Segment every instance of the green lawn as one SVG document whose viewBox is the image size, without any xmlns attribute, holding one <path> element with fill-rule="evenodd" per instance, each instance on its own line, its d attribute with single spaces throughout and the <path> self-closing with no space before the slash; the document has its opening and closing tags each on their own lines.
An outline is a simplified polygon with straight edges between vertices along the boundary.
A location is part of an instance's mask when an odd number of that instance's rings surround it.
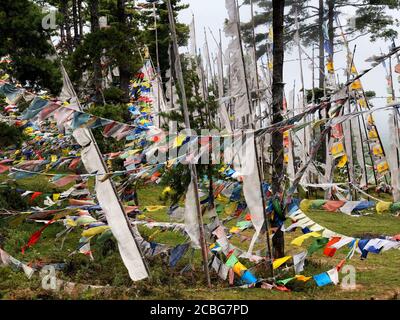
<svg viewBox="0 0 400 320">
<path fill-rule="evenodd" d="M 81 254 L 70 255 L 75 249 L 79 240 L 81 230 L 77 229 L 70 234 L 62 245 L 61 240 L 55 240 L 56 234 L 65 228 L 60 224 L 55 224 L 46 229 L 38 243 L 22 256 L 21 248 L 27 241 L 32 233 L 41 228 L 37 223 L 25 222 L 16 227 L 11 227 L 6 219 L 0 219 L 0 244 L 5 251 L 25 262 L 39 262 L 46 263 L 65 262 L 67 266 L 65 270 L 57 273 L 57 278 L 76 283 L 109 286 L 103 289 L 89 290 L 77 289 L 70 292 L 59 292 L 47 291 L 41 288 L 41 281 L 37 272 L 29 281 L 23 272 L 0 266 L 0 299 L 212 299 L 385 299 L 397 299 L 400 289 L 400 280 L 398 276 L 400 257 L 400 250 L 391 250 L 378 255 L 370 254 L 366 260 L 361 261 L 357 252 L 349 263 L 356 268 L 357 289 L 352 291 L 344 290 L 339 286 L 329 285 L 319 289 L 312 280 L 307 283 L 292 282 L 288 284 L 291 292 L 270 291 L 263 289 L 244 289 L 232 288 L 212 273 L 213 289 L 208 289 L 204 284 L 204 278 L 201 270 L 200 253 L 196 251 L 192 257 L 188 253 L 174 269 L 169 268 L 167 259 L 159 256 L 149 261 L 152 279 L 133 284 L 123 265 L 113 241 L 102 243 L 92 242 L 94 261 Z M 388 214 L 357 217 L 349 217 L 340 213 L 332 213 L 321 211 L 314 211 L 307 214 L 316 222 L 332 230 L 351 236 L 362 236 L 368 234 L 379 235 L 383 234 L 392 235 L 400 233 L 400 218 Z M 327 258 L 319 251 L 306 261 L 305 275 L 312 275 L 329 270 L 337 264 L 347 253 L 347 249 L 340 249 L 333 258 Z M 143 186 L 138 193 L 141 206 L 160 204 L 159 195 L 163 188 L 159 186 Z M 180 233 L 167 231 L 155 235 L 152 241 L 172 245 L 181 243 L 186 239 Z M 18 182 L 19 186 L 40 191 L 53 190 L 43 179 L 29 179 L 31 180 Z M 306 240 L 302 248 L 290 246 L 290 240 L 302 234 L 299 230 L 286 236 L 286 254 L 294 254 L 307 248 L 313 240 Z M 157 221 L 170 221 L 165 208 L 155 212 L 144 213 L 146 217 Z M 180 274 L 181 269 L 191 260 L 195 270 Z M 145 237 L 152 235 L 156 229 L 150 230 L 141 225 L 140 230 Z M 244 250 L 249 243 L 240 243 L 239 238 L 232 238 L 233 243 Z M 261 238 L 257 248 L 262 248 L 266 240 Z M 289 270 L 282 278 L 293 276 L 293 271 Z M 245 231 L 244 234 L 251 235 L 252 231 Z M 227 225 L 234 225 L 234 221 Z"/>
</svg>

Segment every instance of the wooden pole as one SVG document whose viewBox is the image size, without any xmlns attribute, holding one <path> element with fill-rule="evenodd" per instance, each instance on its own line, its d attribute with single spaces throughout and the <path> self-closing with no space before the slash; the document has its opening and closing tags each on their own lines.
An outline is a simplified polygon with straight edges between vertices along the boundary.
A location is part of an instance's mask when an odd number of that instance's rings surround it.
<svg viewBox="0 0 400 320">
<path fill-rule="evenodd" d="M 187 130 L 190 130 L 190 118 L 189 114 L 184 82 L 181 62 L 179 54 L 179 50 L 176 32 L 174 13 L 172 8 L 171 1 L 167 0 L 168 11 L 169 15 L 170 28 L 172 40 L 174 51 L 176 58 L 175 69 L 176 67 L 176 74 L 180 87 L 184 117 L 185 126 Z M 200 199 L 198 191 L 198 181 L 196 165 L 192 163 L 189 164 L 195 197 L 197 215 L 199 226 L 200 243 L 202 254 L 204 271 L 208 287 L 211 287 L 211 283 L 208 265 L 208 255 L 204 229 L 203 220 L 200 203 Z"/>
<path fill-rule="evenodd" d="M 366 137 L 368 144 L 369 154 L 371 159 L 372 169 L 374 173 L 374 175 L 376 186 L 378 186 L 378 182 L 377 177 L 374 166 L 374 159 L 371 150 L 368 135 L 364 117 L 365 116 L 361 115 L 362 120 Z M 349 44 L 344 33 L 343 28 L 340 22 L 338 17 L 336 17 L 336 21 L 341 31 L 341 35 L 348 53 L 349 57 L 351 53 L 350 49 Z M 363 87 L 361 87 L 362 96 L 364 100 L 366 103 L 367 109 L 370 110 L 371 108 L 370 106 Z M 378 138 L 378 140 L 381 146 L 383 153 L 386 159 L 386 155 L 384 147 L 378 131 L 375 125 L 374 124 Z M 350 73 L 354 65 L 354 52 L 352 57 L 351 55 Z M 386 175 L 385 174 L 385 181 L 388 185 L 388 181 Z M 356 74 L 358 75 L 358 71 Z"/>
<path fill-rule="evenodd" d="M 153 5 L 154 25 L 155 32 L 155 36 L 156 56 L 157 70 L 156 74 L 158 79 L 157 84 L 158 88 L 157 93 L 158 97 L 157 102 L 158 123 L 158 127 L 161 127 L 161 117 L 159 116 L 160 108 L 160 103 L 161 95 L 160 95 L 162 88 L 162 81 L 160 65 L 159 58 L 159 54 L 158 35 L 157 14 L 156 8 L 156 4 L 154 1 Z"/>
<path fill-rule="evenodd" d="M 254 141 L 256 161 L 257 165 L 257 170 L 259 178 L 260 184 L 259 186 L 262 198 L 263 214 L 264 220 L 266 227 L 266 238 L 270 268 L 272 278 L 274 277 L 273 264 L 272 246 L 270 240 L 270 225 L 269 218 L 266 213 L 266 203 L 265 194 L 263 190 L 263 178 L 261 174 L 256 138 L 255 135 L 253 137 Z M 237 30 L 241 56 L 244 74 L 245 85 L 247 94 L 248 104 L 249 113 L 251 121 L 251 127 L 254 131 L 256 127 L 255 125 L 254 116 L 252 110 L 252 101 L 248 83 L 246 75 L 246 69 L 243 50 L 242 43 L 240 28 L 240 19 L 239 8 L 236 0 L 237 22 Z"/>
<path fill-rule="evenodd" d="M 257 103 L 260 117 L 260 121 L 259 126 L 261 129 L 262 125 L 262 112 L 260 100 L 259 94 L 260 96 L 260 82 L 258 72 L 257 57 L 256 38 L 255 31 L 254 10 L 254 5 L 253 0 L 250 1 L 251 8 L 251 12 L 252 30 L 252 41 L 253 51 L 254 49 L 253 55 L 255 71 L 256 80 L 257 96 Z M 262 159 L 262 163 L 264 162 Z M 262 156 L 263 158 L 263 153 Z"/>
<path fill-rule="evenodd" d="M 306 97 L 305 88 L 304 76 L 303 67 L 302 61 L 303 62 L 301 46 L 300 41 L 299 29 L 298 14 L 298 10 L 296 6 L 295 14 L 296 36 L 298 51 L 299 66 L 301 83 L 302 100 L 301 101 L 302 111 L 304 111 L 306 106 L 305 101 Z M 303 141 L 304 151 L 305 157 L 310 154 L 310 150 L 308 149 L 309 145 L 308 141 L 306 140 L 310 140 L 311 131 L 309 136 L 307 136 L 307 130 L 305 127 L 303 130 Z M 308 176 L 308 180 L 311 184 L 311 173 L 309 173 Z M 310 193 L 307 189 L 307 197 L 309 197 Z M 307 121 L 308 116 L 306 116 L 305 120 Z"/>
</svg>

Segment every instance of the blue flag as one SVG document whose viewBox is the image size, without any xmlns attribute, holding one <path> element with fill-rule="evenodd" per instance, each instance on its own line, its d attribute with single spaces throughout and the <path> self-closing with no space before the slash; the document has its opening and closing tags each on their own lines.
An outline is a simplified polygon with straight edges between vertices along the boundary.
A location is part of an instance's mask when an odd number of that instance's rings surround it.
<svg viewBox="0 0 400 320">
<path fill-rule="evenodd" d="M 332 283 L 332 281 L 327 272 L 325 272 L 318 275 L 313 276 L 314 279 L 317 285 L 320 287 L 327 285 Z"/>
</svg>

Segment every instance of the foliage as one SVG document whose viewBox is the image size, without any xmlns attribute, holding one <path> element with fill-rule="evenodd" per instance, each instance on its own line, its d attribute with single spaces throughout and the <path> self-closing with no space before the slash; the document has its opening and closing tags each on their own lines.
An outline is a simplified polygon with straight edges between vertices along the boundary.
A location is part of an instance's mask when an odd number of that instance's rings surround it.
<svg viewBox="0 0 400 320">
<path fill-rule="evenodd" d="M 19 148 L 24 140 L 25 137 L 23 133 L 22 129 L 18 128 L 14 126 L 11 126 L 6 123 L 2 122 L 0 122 L 0 133 L 1 131 L 0 140 L 0 148 L 5 148 L 13 146 L 15 146 Z"/>
<path fill-rule="evenodd" d="M 136 52 L 137 46 L 132 39 L 135 35 L 133 31 L 129 32 L 116 26 L 110 26 L 109 28 L 100 30 L 96 32 L 86 35 L 81 45 L 77 47 L 70 57 L 70 62 L 68 63 L 71 79 L 77 84 L 83 85 L 82 80 L 82 75 L 86 72 L 93 73 L 93 65 L 94 61 L 105 57 L 107 61 L 107 66 L 105 66 L 105 71 L 107 74 L 108 68 L 106 67 L 113 68 L 122 64 L 127 65 L 130 73 L 133 74 L 139 69 L 141 64 L 140 59 Z"/>
<path fill-rule="evenodd" d="M 5 189 L 1 188 L 0 191 L 0 207 L 1 209 L 12 210 L 16 210 L 18 211 L 23 210 L 28 208 L 27 204 L 21 197 L 20 193 L 19 193 L 14 189 Z"/>
<path fill-rule="evenodd" d="M 111 87 L 107 88 L 103 91 L 105 102 L 111 104 L 116 104 L 120 103 L 123 99 L 124 94 L 123 90 L 122 90 L 117 87 Z"/>
<path fill-rule="evenodd" d="M 211 272 L 213 287 L 211 291 L 204 286 L 204 275 L 201 271 L 201 256 L 197 250 L 192 261 L 196 271 L 180 273 L 183 267 L 189 263 L 189 252 L 174 269 L 169 267 L 165 258 L 157 257 L 149 261 L 152 279 L 136 283 L 131 282 L 117 250 L 110 250 L 103 255 L 101 243 L 94 239 L 92 246 L 94 261 L 81 254 L 69 255 L 76 247 L 80 237 L 81 229 L 75 230 L 68 235 L 62 248 L 60 241 L 54 240 L 57 233 L 64 229 L 60 224 L 54 224 L 47 228 L 37 244 L 21 256 L 20 248 L 40 226 L 34 223 L 24 223 L 16 229 L 10 229 L 5 218 L 0 220 L 0 243 L 3 249 L 18 259 L 28 262 L 66 263 L 66 269 L 57 272 L 58 279 L 77 283 L 110 286 L 103 289 L 93 290 L 77 289 L 73 291 L 46 291 L 41 288 L 41 280 L 37 273 L 29 280 L 24 273 L 7 267 L 0 267 L 0 299 L 174 299 L 251 299 L 256 300 L 275 299 L 282 300 L 290 298 L 298 300 L 311 299 L 392 299 L 398 297 L 399 282 L 397 277 L 398 269 L 396 263 L 399 257 L 399 250 L 391 250 L 378 255 L 370 254 L 366 260 L 362 261 L 355 256 L 350 262 L 357 270 L 357 290 L 341 290 L 339 286 L 330 285 L 320 289 L 311 281 L 305 284 L 293 281 L 287 285 L 293 292 L 272 291 L 259 288 L 227 290 L 228 284 L 219 279 L 215 272 Z M 388 215 L 374 215 L 357 218 L 345 216 L 339 213 L 331 214 L 321 211 L 307 212 L 311 219 L 328 228 L 350 236 L 364 236 L 374 230 L 375 234 L 393 235 L 398 231 L 397 224 L 398 218 Z M 305 275 L 314 275 L 329 270 L 345 257 L 346 249 L 340 249 L 333 258 L 328 258 L 319 251 L 306 260 Z M 158 203 L 159 186 L 148 186 L 139 190 L 141 199 L 146 199 L 143 205 L 153 205 Z M 183 242 L 181 234 L 174 232 L 161 232 L 154 236 L 153 241 L 157 243 L 165 243 L 168 238 L 172 246 Z M 154 213 L 148 213 L 148 217 L 157 221 L 168 221 L 168 216 L 165 212 L 156 219 Z M 144 237 L 148 237 L 155 232 L 144 227 L 139 230 Z M 301 230 L 287 235 L 289 241 L 300 235 Z M 278 279 L 294 276 L 289 272 L 278 274 Z M 231 238 L 235 245 L 242 246 L 240 239 Z M 292 246 L 288 244 L 287 251 L 293 250 Z"/>
<path fill-rule="evenodd" d="M 40 8 L 29 0 L 2 0 L 0 11 L 0 57 L 9 54 L 12 60 L 12 76 L 16 78 L 21 82 L 29 81 L 31 85 L 37 85 L 43 88 L 49 89 L 52 93 L 57 94 L 61 89 L 62 85 L 61 74 L 59 68 L 58 61 L 49 57 L 54 54 L 54 50 L 49 42 L 51 34 L 42 28 L 42 20 L 44 15 L 41 12 Z"/>
<path fill-rule="evenodd" d="M 157 23 L 158 45 L 158 49 L 160 68 L 160 73 L 163 79 L 166 79 L 166 72 L 169 68 L 170 62 L 169 52 L 171 40 L 170 35 L 168 12 L 166 2 L 164 1 L 157 4 L 156 9 L 156 13 L 158 17 Z M 156 39 L 155 35 L 153 11 L 149 9 L 148 13 L 144 12 L 140 18 L 142 22 L 143 31 L 141 41 L 148 46 L 152 58 L 155 64 L 156 62 L 157 53 L 156 50 Z M 177 22 L 176 25 L 176 29 L 179 47 L 187 45 L 189 31 L 189 27 L 187 25 Z M 172 0 L 171 2 L 174 12 L 174 16 L 177 17 L 180 11 L 189 7 L 189 5 L 181 4 L 182 0 Z"/>
<path fill-rule="evenodd" d="M 399 1 L 393 0 L 357 0 L 352 2 L 341 0 L 332 0 L 334 5 L 334 11 L 339 15 L 344 12 L 355 9 L 355 21 L 354 25 L 349 25 L 344 31 L 348 37 L 357 37 L 361 35 L 369 35 L 372 42 L 380 38 L 390 40 L 398 36 L 395 27 L 398 21 L 388 13 L 388 9 L 395 9 L 400 7 Z M 287 0 L 285 3 L 286 8 L 285 21 L 285 42 L 288 48 L 294 45 L 294 34 L 296 31 L 295 18 L 295 11 L 297 10 L 299 17 L 299 32 L 302 43 L 307 46 L 314 44 L 318 46 L 319 37 L 321 30 L 318 15 L 320 8 L 314 6 L 315 2 L 311 1 Z M 254 24 L 256 28 L 272 24 L 272 1 L 256 0 L 252 0 L 259 11 L 254 15 Z M 268 37 L 268 32 L 256 32 L 256 42 L 258 49 L 258 56 L 265 54 L 267 47 L 265 41 Z M 252 45 L 252 21 L 242 24 L 242 29 L 244 33 L 243 39 L 248 45 Z M 335 37 L 340 39 L 337 41 L 341 43 L 339 26 L 334 26 Z M 251 0 L 245 0 L 245 4 L 249 5 Z M 327 12 L 324 8 L 325 20 Z M 325 4 L 330 1 L 324 1 Z"/>
<path fill-rule="evenodd" d="M 201 135 L 201 129 L 215 129 L 214 123 L 211 119 L 215 118 L 218 108 L 218 104 L 214 96 L 210 95 L 206 101 L 201 94 L 201 82 L 197 73 L 197 65 L 195 59 L 182 55 L 181 56 L 184 82 L 189 114 L 191 130 Z M 190 182 L 190 173 L 187 165 L 180 164 L 175 167 L 171 168 L 163 178 L 162 182 L 172 187 L 175 192 L 172 196 L 173 202 L 177 202 L 184 194 Z M 177 122 L 178 131 L 185 129 L 183 110 L 161 113 L 168 120 Z M 218 169 L 216 165 L 211 168 L 207 164 L 197 165 L 198 176 L 216 176 Z M 181 106 L 181 88 L 177 87 L 179 98 L 177 102 Z"/>
</svg>

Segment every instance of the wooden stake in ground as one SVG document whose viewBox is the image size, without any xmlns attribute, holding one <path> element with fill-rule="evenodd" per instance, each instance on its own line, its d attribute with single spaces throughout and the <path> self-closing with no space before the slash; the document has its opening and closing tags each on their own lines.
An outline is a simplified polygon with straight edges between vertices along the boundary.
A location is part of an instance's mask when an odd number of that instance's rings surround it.
<svg viewBox="0 0 400 320">
<path fill-rule="evenodd" d="M 181 92 L 182 104 L 186 129 L 190 131 L 190 122 L 184 83 L 181 61 L 180 62 L 179 49 L 177 39 L 174 16 L 173 11 L 170 0 L 167 0 L 168 9 L 170 26 L 171 34 L 176 61 L 175 65 L 177 78 Z M 211 283 L 208 266 L 208 256 L 204 230 L 203 219 L 201 211 L 200 202 L 198 191 L 198 181 L 197 172 L 195 164 L 190 163 L 189 166 L 194 190 L 199 227 L 200 241 L 201 249 L 202 253 L 203 263 L 205 274 L 208 286 L 211 287 Z"/>
</svg>

